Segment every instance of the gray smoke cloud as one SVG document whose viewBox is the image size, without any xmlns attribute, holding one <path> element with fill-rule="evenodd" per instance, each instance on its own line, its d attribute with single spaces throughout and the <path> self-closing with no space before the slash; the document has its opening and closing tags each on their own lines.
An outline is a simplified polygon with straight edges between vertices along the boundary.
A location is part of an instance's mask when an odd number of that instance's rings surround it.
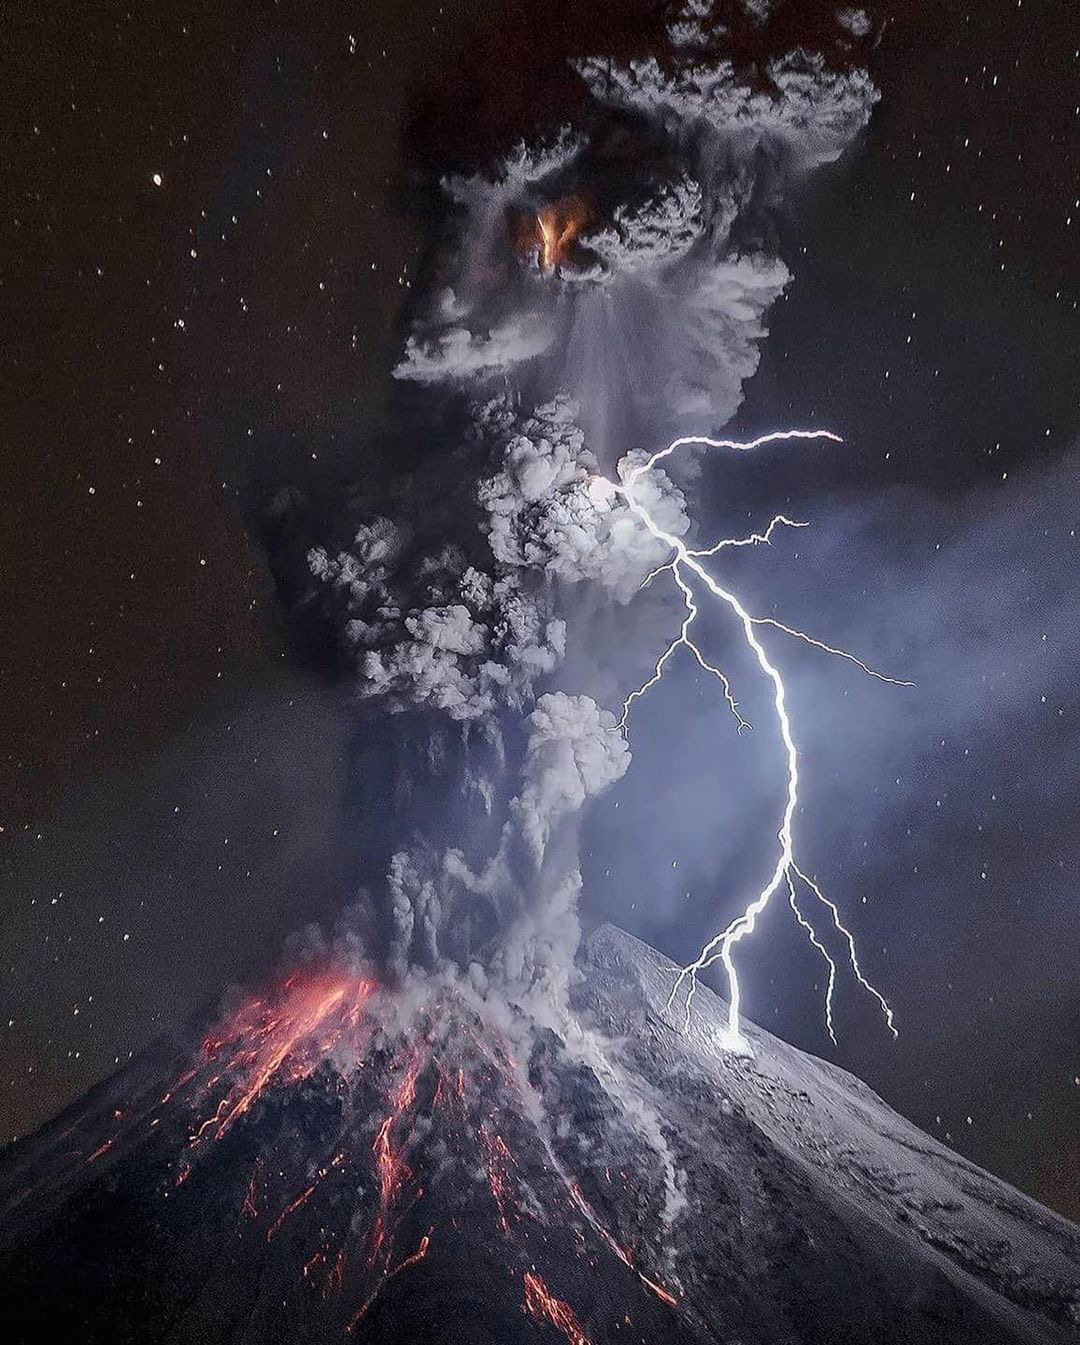
<svg viewBox="0 0 1080 1345">
<path fill-rule="evenodd" d="M 538 316 L 526 318 L 513 318 L 482 332 L 471 331 L 466 325 L 447 325 L 424 340 L 411 336 L 407 339 L 404 356 L 396 371 L 399 376 L 423 383 L 438 383 L 451 378 L 463 381 L 508 372 L 516 365 L 539 355 L 549 348 L 556 332 Z M 452 291 L 447 291 L 442 311 L 449 317 L 467 317 L 468 313 L 457 301 Z"/>
<path fill-rule="evenodd" d="M 479 989 L 557 1001 L 566 994 L 579 935 L 577 831 L 582 809 L 625 773 L 631 756 L 614 714 L 595 699 L 583 611 L 612 610 L 623 643 L 633 645 L 643 579 L 666 559 L 663 547 L 635 520 L 609 483 L 681 428 L 714 433 L 734 414 L 757 363 L 768 312 L 791 278 L 773 245 L 775 208 L 796 176 L 837 157 L 865 125 L 877 94 L 865 72 L 835 54 L 789 51 L 752 70 L 737 70 L 724 51 L 726 29 L 707 0 L 692 0 L 671 13 L 666 56 L 620 62 L 586 54 L 571 63 L 592 101 L 587 119 L 515 143 L 493 162 L 441 182 L 457 242 L 408 334 L 394 375 L 417 396 L 433 427 L 464 421 L 456 442 L 388 494 L 396 506 L 353 522 L 343 545 L 313 547 L 307 556 L 315 592 L 331 615 L 360 699 L 399 715 L 429 715 L 458 726 L 461 787 L 497 825 L 486 855 L 421 833 L 394 851 L 385 879 L 386 962 L 397 972 L 455 967 Z M 658 469 L 636 486 L 638 495 L 661 527 L 681 537 L 690 527 L 681 483 Z M 745 16 L 766 25 L 768 5 L 745 0 Z M 837 50 L 850 48 L 857 24 L 842 21 Z M 568 651 L 569 630 L 587 645 Z"/>
</svg>

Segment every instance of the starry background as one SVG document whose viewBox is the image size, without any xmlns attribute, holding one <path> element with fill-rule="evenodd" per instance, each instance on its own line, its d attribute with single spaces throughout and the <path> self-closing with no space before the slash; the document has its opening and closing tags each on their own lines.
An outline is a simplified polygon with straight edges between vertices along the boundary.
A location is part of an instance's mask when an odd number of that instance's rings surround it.
<svg viewBox="0 0 1080 1345">
<path fill-rule="evenodd" d="M 115 5 L 16 7 L 10 21 L 3 291 L 7 308 L 0 487 L 5 611 L 2 680 L 3 1003 L 0 1007 L 0 1135 L 23 1134 L 229 982 L 258 972 L 297 925 L 333 910 L 350 865 L 339 812 L 351 724 L 338 689 L 294 651 L 246 505 L 251 496 L 307 472 L 343 473 L 386 407 L 387 371 L 425 243 L 419 221 L 404 206 L 417 112 L 438 88 L 466 121 L 487 100 L 503 116 L 543 100 L 543 66 L 587 8 L 457 4 Z M 814 865 L 863 894 L 854 922 L 903 1030 L 895 1048 L 861 1015 L 837 1051 L 822 1037 L 806 951 L 786 944 L 749 979 L 750 1012 L 767 1026 L 854 1069 L 913 1120 L 1067 1214 L 1080 1217 L 1080 922 L 1075 901 L 1078 708 L 1070 670 L 1076 630 L 1080 320 L 1080 25 L 1068 3 L 998 0 L 985 6 L 893 4 L 872 67 L 884 95 L 862 144 L 808 188 L 785 224 L 783 249 L 797 280 L 776 313 L 739 425 L 754 430 L 785 420 L 841 426 L 853 455 L 768 463 L 725 484 L 735 515 L 812 500 L 835 521 L 799 543 L 808 578 L 785 581 L 784 602 L 809 624 L 846 635 L 851 594 L 869 606 L 850 642 L 921 674 L 918 710 L 894 709 L 845 682 L 839 713 L 812 671 L 792 684 L 809 722 L 808 828 L 819 842 Z M 621 829 L 651 825 L 641 780 L 670 744 L 670 718 L 635 728 L 639 763 L 595 829 L 585 874 L 597 906 L 676 956 L 706 918 L 703 859 L 687 889 L 670 881 L 649 914 L 619 905 Z M 694 863 L 694 840 L 659 826 L 651 854 L 663 868 Z M 687 679 L 688 732 L 702 725 Z"/>
</svg>

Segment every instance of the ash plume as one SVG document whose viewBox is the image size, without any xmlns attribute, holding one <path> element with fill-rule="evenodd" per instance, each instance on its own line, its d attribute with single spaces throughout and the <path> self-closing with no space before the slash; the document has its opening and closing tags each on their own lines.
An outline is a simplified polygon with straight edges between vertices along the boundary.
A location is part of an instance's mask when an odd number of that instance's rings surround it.
<svg viewBox="0 0 1080 1345">
<path fill-rule="evenodd" d="M 670 12 L 663 51 L 619 62 L 587 51 L 566 54 L 581 88 L 583 112 L 573 124 L 542 125 L 469 170 L 456 163 L 438 177 L 443 203 L 438 261 L 411 320 L 394 373 L 412 430 L 432 447 L 401 453 L 409 468 L 349 503 L 308 550 L 302 604 L 332 630 L 370 731 L 409 742 L 383 872 L 374 886 L 371 954 L 400 977 L 414 967 L 454 972 L 513 999 L 564 1000 L 579 936 L 577 830 L 582 809 L 627 770 L 630 754 L 611 709 L 623 699 L 610 674 L 612 629 L 630 667 L 643 610 L 665 599 L 636 596 L 666 551 L 603 478 L 627 474 L 657 442 L 687 428 L 713 434 L 733 416 L 756 366 L 769 310 L 791 278 L 776 250 L 777 214 L 792 181 L 840 155 L 865 125 L 877 94 L 851 53 L 858 24 L 842 17 L 830 51 L 782 50 L 737 63 L 725 52 L 732 22 L 767 35 L 767 5 L 720 6 L 694 0 Z M 680 538 L 690 530 L 681 483 L 657 468 L 639 483 L 640 499 L 664 531 Z M 420 776 L 438 777 L 436 794 L 421 787 Z"/>
</svg>

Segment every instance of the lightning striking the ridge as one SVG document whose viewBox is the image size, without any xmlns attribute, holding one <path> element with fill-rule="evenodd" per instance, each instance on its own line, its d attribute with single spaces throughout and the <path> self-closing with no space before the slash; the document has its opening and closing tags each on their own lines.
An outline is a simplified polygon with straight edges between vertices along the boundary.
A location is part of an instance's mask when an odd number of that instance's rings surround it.
<svg viewBox="0 0 1080 1345">
<path fill-rule="evenodd" d="M 694 961 L 681 969 L 668 999 L 669 1008 L 688 981 L 684 1005 L 684 1026 L 688 1028 L 699 973 L 722 961 L 729 985 L 729 1018 L 722 1045 L 743 1053 L 750 1049 L 741 1029 L 741 989 L 733 955 L 734 946 L 754 931 L 758 919 L 783 881 L 787 883 L 790 904 L 798 922 L 829 967 L 825 1009 L 827 1030 L 835 1043 L 833 1012 L 836 964 L 796 900 L 796 877 L 830 913 L 835 929 L 846 941 L 851 967 L 858 983 L 878 1001 L 890 1032 L 896 1037 L 892 1008 L 864 975 L 858 961 L 854 937 L 841 920 L 838 908 L 796 863 L 792 827 L 798 800 L 799 760 L 788 714 L 784 681 L 758 637 L 758 628 L 769 626 L 831 655 L 849 661 L 869 676 L 896 686 L 915 685 L 880 672 L 852 654 L 775 619 L 752 616 L 734 593 L 723 587 L 700 562 L 727 548 L 769 543 L 777 526 L 798 527 L 807 526 L 777 514 L 764 532 L 744 538 L 724 538 L 707 548 L 691 550 L 677 537 L 660 528 L 633 491 L 637 482 L 681 447 L 694 446 L 749 452 L 770 443 L 797 440 L 843 441 L 829 430 L 779 430 L 744 441 L 693 436 L 679 437 L 628 471 L 621 485 L 606 483 L 654 538 L 670 549 L 671 559 L 648 575 L 642 586 L 669 570 L 683 598 L 685 613 L 679 632 L 658 659 L 652 675 L 625 699 L 620 725 L 625 733 L 632 704 L 657 684 L 677 649 L 685 646 L 703 669 L 719 682 L 740 732 L 750 727 L 739 711 L 727 675 L 707 660 L 689 633 L 699 613 L 687 571 L 736 614 L 748 648 L 773 689 L 773 702 L 787 761 L 786 799 L 777 835 L 780 849 L 773 871 L 759 893 L 727 927 L 707 941 Z"/>
</svg>

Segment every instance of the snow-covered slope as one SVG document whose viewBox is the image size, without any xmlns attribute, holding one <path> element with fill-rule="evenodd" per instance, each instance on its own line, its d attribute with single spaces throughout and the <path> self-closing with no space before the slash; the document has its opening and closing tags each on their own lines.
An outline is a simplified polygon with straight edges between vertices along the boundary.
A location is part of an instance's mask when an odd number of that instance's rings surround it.
<svg viewBox="0 0 1080 1345">
<path fill-rule="evenodd" d="M 719 1339 L 875 1341 L 1058 1340 L 1080 1337 L 1080 1229 L 953 1153 L 900 1117 L 854 1076 L 748 1025 L 753 1058 L 729 1054 L 718 1046 L 727 1007 L 705 988 L 698 991 L 689 1033 L 665 1007 L 676 968 L 654 950 L 609 925 L 595 932 L 586 950 L 581 1001 L 607 1033 L 619 1036 L 628 1073 L 638 1078 L 663 1119 L 675 1162 L 686 1173 L 687 1210 L 675 1229 L 679 1275 L 689 1301 L 719 1327 Z"/>
</svg>

